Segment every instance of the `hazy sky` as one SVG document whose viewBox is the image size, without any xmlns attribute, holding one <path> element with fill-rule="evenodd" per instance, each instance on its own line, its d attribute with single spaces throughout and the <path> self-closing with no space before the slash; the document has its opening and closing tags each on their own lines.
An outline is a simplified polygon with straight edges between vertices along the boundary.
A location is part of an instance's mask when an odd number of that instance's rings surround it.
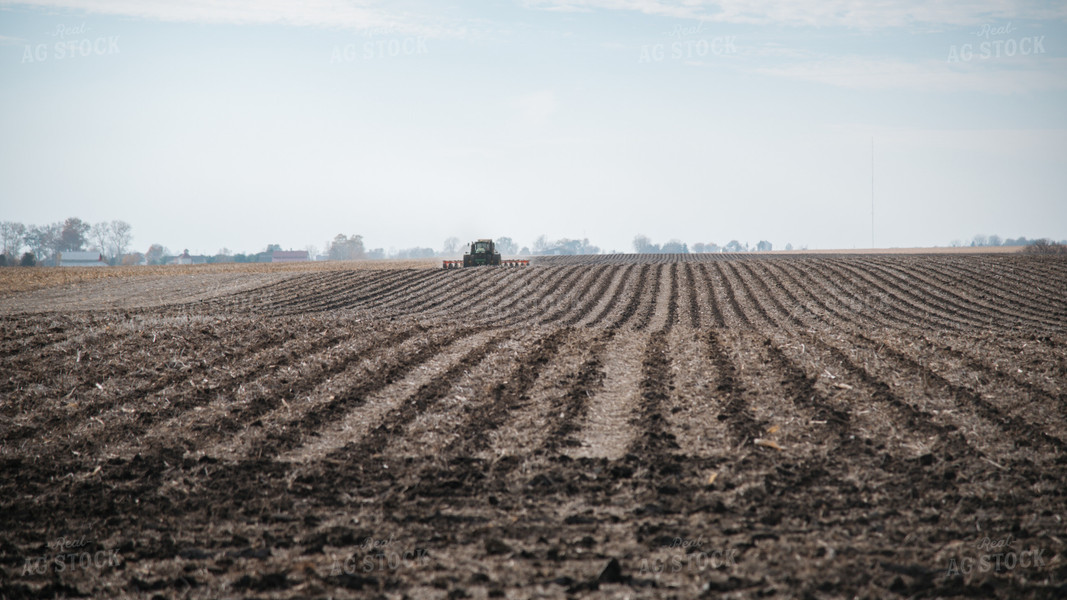
<svg viewBox="0 0 1067 600">
<path fill-rule="evenodd" d="M 0 219 L 39 224 L 77 216 L 88 222 L 122 219 L 132 223 L 136 250 L 155 242 L 196 253 L 261 250 L 270 242 L 293 248 L 320 247 L 337 233 L 362 233 L 368 247 L 442 246 L 443 239 L 509 236 L 526 245 L 537 236 L 587 238 L 605 250 L 629 251 L 634 234 L 692 242 L 760 241 L 822 248 L 871 246 L 871 145 L 874 149 L 875 245 L 892 246 L 943 245 L 981 233 L 1067 239 L 1067 4 L 999 1 L 870 3 L 859 1 L 541 0 L 449 3 L 421 2 L 236 0 L 187 2 L 145 0 L 0 2 Z"/>
</svg>

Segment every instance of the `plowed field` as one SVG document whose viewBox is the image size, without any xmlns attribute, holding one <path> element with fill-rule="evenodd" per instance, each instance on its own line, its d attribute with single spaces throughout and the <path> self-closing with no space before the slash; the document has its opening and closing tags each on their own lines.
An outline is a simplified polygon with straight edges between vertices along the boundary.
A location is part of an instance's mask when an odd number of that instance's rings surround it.
<svg viewBox="0 0 1067 600">
<path fill-rule="evenodd" d="M 113 278 L 6 294 L 0 300 L 0 596 L 5 597 L 488 597 L 951 597 L 1052 598 L 1067 595 L 1067 259 L 1009 255 L 611 256 L 542 258 L 527 268 L 328 270 Z"/>
</svg>

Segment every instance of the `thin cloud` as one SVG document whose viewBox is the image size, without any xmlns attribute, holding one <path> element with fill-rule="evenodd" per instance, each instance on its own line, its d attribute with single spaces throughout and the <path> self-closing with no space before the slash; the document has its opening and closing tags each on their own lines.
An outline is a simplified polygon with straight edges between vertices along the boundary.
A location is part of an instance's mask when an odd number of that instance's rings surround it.
<svg viewBox="0 0 1067 600">
<path fill-rule="evenodd" d="M 860 0 L 831 0 L 809 3 L 778 0 L 523 0 L 528 8 L 562 11 L 616 10 L 637 12 L 657 16 L 743 24 L 773 24 L 821 27 L 836 26 L 866 30 L 890 27 L 910 27 L 925 25 L 969 26 L 1002 19 L 1062 20 L 1067 18 L 1067 6 L 1030 2 L 1005 2 L 998 0 L 974 0 L 970 2 L 936 3 L 925 1 L 890 3 L 873 3 Z"/>
<path fill-rule="evenodd" d="M 419 35 L 431 37 L 464 37 L 467 32 L 466 24 L 450 19 L 393 10 L 383 3 L 342 0 L 310 0 L 302 2 L 292 2 L 280 0 L 215 0 L 211 1 L 131 0 L 0 0 L 0 6 L 17 6 L 115 16 L 121 16 L 168 22 L 247 25 L 283 25 L 366 31 L 403 35 Z"/>
</svg>

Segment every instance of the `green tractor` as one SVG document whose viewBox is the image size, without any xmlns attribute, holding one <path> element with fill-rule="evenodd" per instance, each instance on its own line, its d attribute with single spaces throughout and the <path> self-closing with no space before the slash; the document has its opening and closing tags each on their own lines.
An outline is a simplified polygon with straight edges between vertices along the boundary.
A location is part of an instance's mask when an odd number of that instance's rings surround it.
<svg viewBox="0 0 1067 600">
<path fill-rule="evenodd" d="M 494 243 L 492 239 L 480 239 L 471 243 L 469 252 L 464 255 L 463 260 L 463 266 L 466 267 L 487 265 L 496 266 L 501 264 L 501 255 L 496 252 Z"/>
<path fill-rule="evenodd" d="M 471 243 L 469 251 L 464 256 L 462 261 L 456 260 L 443 260 L 443 266 L 446 270 L 463 267 L 486 266 L 505 266 L 512 267 L 529 265 L 529 259 L 510 259 L 502 260 L 501 255 L 496 250 L 494 241 L 490 239 L 480 239 Z"/>
</svg>

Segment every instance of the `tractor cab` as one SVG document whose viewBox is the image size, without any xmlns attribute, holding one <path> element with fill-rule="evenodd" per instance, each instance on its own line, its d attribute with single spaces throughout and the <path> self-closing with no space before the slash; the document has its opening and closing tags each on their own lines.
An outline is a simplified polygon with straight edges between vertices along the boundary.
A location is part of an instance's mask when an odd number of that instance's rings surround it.
<svg viewBox="0 0 1067 600">
<path fill-rule="evenodd" d="M 501 256 L 496 252 L 494 243 L 492 239 L 480 239 L 470 244 L 469 252 L 464 255 L 463 267 L 478 266 L 484 266 L 501 265 Z"/>
</svg>

